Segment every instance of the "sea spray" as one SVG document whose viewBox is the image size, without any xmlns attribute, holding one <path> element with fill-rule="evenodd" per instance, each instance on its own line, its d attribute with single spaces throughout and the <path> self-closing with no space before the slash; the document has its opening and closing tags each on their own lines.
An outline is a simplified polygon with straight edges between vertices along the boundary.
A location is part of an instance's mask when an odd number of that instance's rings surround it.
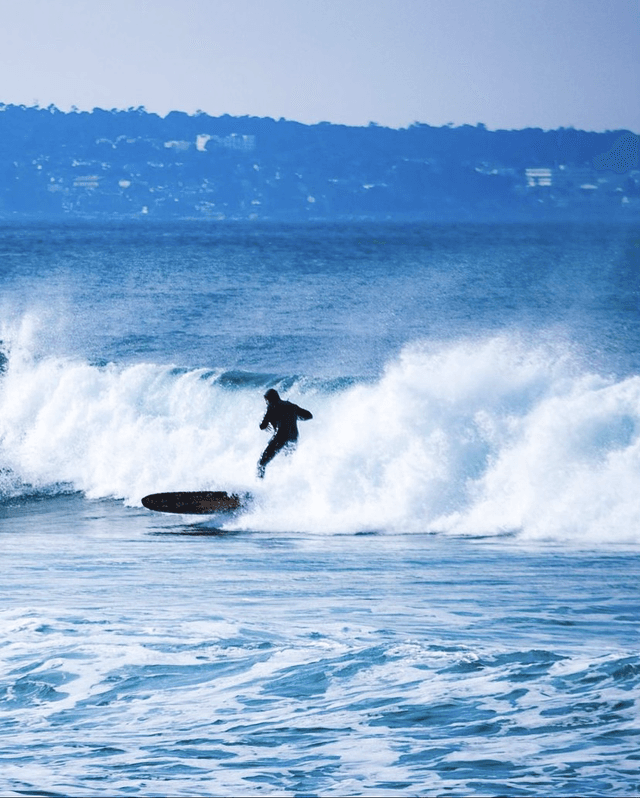
<svg viewBox="0 0 640 798">
<path fill-rule="evenodd" d="M 640 377 L 617 380 L 588 372 L 562 345 L 533 346 L 514 335 L 445 343 L 415 342 L 389 363 L 378 380 L 342 382 L 234 373 L 232 380 L 222 369 L 182 369 L 150 363 L 94 365 L 82 360 L 28 355 L 28 335 L 23 331 L 23 343 L 8 347 L 9 364 L 0 381 L 0 489 L 5 497 L 24 492 L 82 491 L 90 498 L 117 498 L 137 507 L 143 494 L 160 491 L 217 489 L 253 492 L 256 501 L 245 515 L 228 521 L 230 527 L 325 533 L 381 530 L 491 536 L 508 533 L 533 538 L 585 541 L 640 541 Z M 301 437 L 295 454 L 275 458 L 263 483 L 257 482 L 254 466 L 269 437 L 257 427 L 264 411 L 263 392 L 271 383 L 314 412 L 314 420 L 300 424 Z"/>
<path fill-rule="evenodd" d="M 248 519 L 259 528 L 358 531 L 376 529 L 488 536 L 508 534 L 583 542 L 640 540 L 640 377 L 614 381 L 583 370 L 564 347 L 532 347 L 513 337 L 503 336 L 481 341 L 442 345 L 422 343 L 408 346 L 377 383 L 355 387 L 321 401 L 314 428 L 305 436 L 296 461 L 274 464 L 269 498 L 258 517 Z"/>
</svg>

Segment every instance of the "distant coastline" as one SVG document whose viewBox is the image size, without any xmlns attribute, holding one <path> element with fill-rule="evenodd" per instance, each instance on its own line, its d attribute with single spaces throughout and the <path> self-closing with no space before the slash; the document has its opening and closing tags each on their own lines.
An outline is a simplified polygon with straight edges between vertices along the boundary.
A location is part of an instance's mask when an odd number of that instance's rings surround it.
<svg viewBox="0 0 640 798">
<path fill-rule="evenodd" d="M 181 219 L 293 221 L 310 220 L 373 220 L 490 221 L 581 220 L 640 221 L 640 166 L 637 135 L 630 131 L 587 132 L 570 128 L 548 131 L 535 128 L 489 131 L 483 124 L 436 127 L 418 123 L 399 130 L 379 126 L 351 127 L 326 123 L 311 125 L 270 118 L 194 115 L 173 111 L 164 118 L 138 107 L 122 111 L 62 112 L 51 105 L 48 109 L 0 104 L 0 222 L 15 219 Z"/>
</svg>

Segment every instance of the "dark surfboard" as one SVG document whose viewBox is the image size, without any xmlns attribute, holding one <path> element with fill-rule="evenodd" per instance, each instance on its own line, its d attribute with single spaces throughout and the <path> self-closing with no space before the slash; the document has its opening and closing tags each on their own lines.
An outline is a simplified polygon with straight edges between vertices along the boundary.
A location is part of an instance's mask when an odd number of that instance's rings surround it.
<svg viewBox="0 0 640 798">
<path fill-rule="evenodd" d="M 157 512 L 191 514 L 207 514 L 233 511 L 242 507 L 243 503 L 240 497 L 235 494 L 230 495 L 223 491 L 212 491 L 186 492 L 182 491 L 152 494 L 144 497 L 141 501 L 144 507 Z"/>
</svg>

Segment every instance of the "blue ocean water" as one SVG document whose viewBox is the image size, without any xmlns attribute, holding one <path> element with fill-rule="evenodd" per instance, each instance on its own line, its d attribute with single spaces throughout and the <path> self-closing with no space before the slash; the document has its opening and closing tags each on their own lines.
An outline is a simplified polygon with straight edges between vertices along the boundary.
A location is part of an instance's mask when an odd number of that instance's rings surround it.
<svg viewBox="0 0 640 798">
<path fill-rule="evenodd" d="M 640 228 L 608 225 L 248 224 L 85 223 L 51 225 L 11 223 L 0 227 L 0 550 L 0 791 L 4 795 L 637 795 L 640 790 L 638 585 L 640 573 Z M 313 412 L 294 454 L 275 458 L 259 482 L 255 464 L 269 437 L 259 430 L 268 386 Z M 206 489 L 251 493 L 253 499 L 242 514 L 206 518 L 155 514 L 142 508 L 140 498 L 151 491 Z"/>
</svg>

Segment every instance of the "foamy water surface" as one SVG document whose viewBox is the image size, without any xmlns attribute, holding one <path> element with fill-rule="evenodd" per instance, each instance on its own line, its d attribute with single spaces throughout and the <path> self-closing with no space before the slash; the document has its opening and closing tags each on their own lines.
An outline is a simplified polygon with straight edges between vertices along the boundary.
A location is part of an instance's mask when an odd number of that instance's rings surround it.
<svg viewBox="0 0 640 798">
<path fill-rule="evenodd" d="M 640 325 L 634 230 L 450 226 L 234 227 L 200 229 L 187 226 L 3 227 L 2 354 L 0 381 L 0 647 L 0 789 L 6 795 L 635 795 L 640 788 L 638 742 L 640 514 Z M 268 386 L 313 412 L 294 454 L 275 458 L 261 483 L 254 466 L 269 437 L 258 429 Z M 241 513 L 206 518 L 155 514 L 139 503 L 147 492 L 222 489 L 252 496 Z"/>
</svg>

